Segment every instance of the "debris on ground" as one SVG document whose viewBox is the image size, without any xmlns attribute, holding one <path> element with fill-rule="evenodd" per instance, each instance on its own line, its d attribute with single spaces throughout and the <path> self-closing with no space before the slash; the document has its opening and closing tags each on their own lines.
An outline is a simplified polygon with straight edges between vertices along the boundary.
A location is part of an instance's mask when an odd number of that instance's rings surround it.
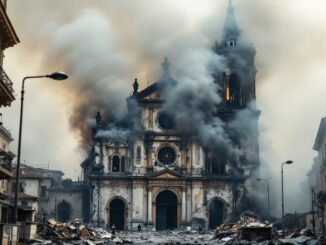
<svg viewBox="0 0 326 245">
<path fill-rule="evenodd" d="M 105 244 L 113 245 L 117 244 L 152 245 L 216 245 L 229 245 L 234 244 L 243 245 L 256 244 L 260 245 L 287 244 L 305 244 L 310 245 L 321 244 L 312 234 L 309 229 L 294 231 L 284 238 L 281 238 L 277 231 L 273 229 L 273 225 L 267 222 L 263 222 L 254 212 L 246 211 L 240 215 L 240 217 L 232 223 L 223 224 L 214 231 L 205 231 L 197 229 L 197 227 L 184 227 L 184 229 L 161 231 L 153 231 L 152 228 L 139 231 L 117 231 L 114 235 L 105 229 L 93 226 L 89 224 L 84 224 L 80 219 L 76 219 L 70 222 L 65 223 L 61 223 L 53 219 L 50 219 L 39 224 L 39 229 L 38 231 L 39 239 L 30 240 L 27 244 L 57 244 L 92 245 Z"/>
<path fill-rule="evenodd" d="M 262 222 L 260 218 L 254 213 L 250 211 L 246 211 L 241 214 L 238 220 L 233 223 L 223 224 L 217 227 L 212 238 L 210 239 L 217 240 L 215 244 L 221 244 L 225 245 L 234 244 L 291 244 L 295 245 L 300 244 L 314 245 L 317 244 L 322 244 L 315 238 L 313 234 L 309 229 L 305 229 L 300 232 L 296 231 L 292 232 L 285 238 L 281 238 L 282 232 L 280 234 L 277 230 L 273 230 L 273 224 L 266 222 Z"/>
<path fill-rule="evenodd" d="M 224 239 L 224 241 L 226 237 L 228 242 L 231 240 L 239 239 L 249 241 L 257 241 L 272 240 L 272 228 L 270 224 L 263 223 L 256 214 L 250 211 L 246 211 L 241 214 L 239 218 L 236 222 L 227 224 L 223 224 L 216 229 L 214 235 L 211 239 Z"/>
</svg>

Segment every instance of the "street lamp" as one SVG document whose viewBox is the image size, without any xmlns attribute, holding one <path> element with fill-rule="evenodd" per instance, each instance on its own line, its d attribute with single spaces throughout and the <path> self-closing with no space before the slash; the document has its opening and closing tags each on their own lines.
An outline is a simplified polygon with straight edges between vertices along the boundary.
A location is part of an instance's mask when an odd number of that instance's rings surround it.
<svg viewBox="0 0 326 245">
<path fill-rule="evenodd" d="M 64 80 L 68 78 L 68 77 L 65 73 L 61 72 L 56 72 L 49 74 L 45 75 L 31 76 L 24 77 L 22 81 L 21 98 L 20 116 L 19 127 L 18 148 L 17 156 L 16 173 L 16 186 L 15 193 L 14 206 L 13 223 L 15 224 L 17 223 L 18 213 L 18 199 L 19 189 L 20 167 L 21 147 L 22 128 L 23 116 L 23 112 L 24 92 L 25 94 L 24 88 L 25 82 L 27 79 L 44 78 L 50 78 L 54 80 Z"/>
<path fill-rule="evenodd" d="M 269 181 L 268 179 L 260 178 L 255 179 L 258 181 L 266 181 L 267 187 L 267 197 L 268 209 L 268 213 L 270 216 L 270 202 L 269 187 Z"/>
<path fill-rule="evenodd" d="M 293 162 L 292 160 L 288 160 L 288 161 L 282 163 L 281 166 L 281 182 L 282 198 L 282 235 L 284 238 L 284 193 L 283 178 L 283 165 L 286 164 L 292 164 Z"/>
</svg>

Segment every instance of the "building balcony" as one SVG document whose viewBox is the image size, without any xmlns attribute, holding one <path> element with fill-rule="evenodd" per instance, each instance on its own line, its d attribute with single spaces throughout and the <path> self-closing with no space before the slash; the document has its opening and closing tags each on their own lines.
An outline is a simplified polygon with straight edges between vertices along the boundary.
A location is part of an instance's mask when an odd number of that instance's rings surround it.
<svg viewBox="0 0 326 245">
<path fill-rule="evenodd" d="M 326 191 L 321 191 L 319 192 L 318 192 L 317 196 L 318 202 L 322 203 L 326 203 Z"/>
<path fill-rule="evenodd" d="M 0 200 L 5 200 L 9 198 L 10 196 L 9 192 L 8 191 L 8 190 L 1 188 L 0 189 Z"/>
<path fill-rule="evenodd" d="M 0 47 L 2 51 L 9 47 L 13 46 L 18 43 L 19 43 L 19 40 L 17 34 L 16 34 L 14 29 L 6 12 L 5 8 L 1 2 L 0 7 L 0 25 L 1 45 Z"/>
<path fill-rule="evenodd" d="M 13 177 L 13 173 L 11 171 L 11 164 L 13 157 L 14 159 L 14 154 L 10 152 L 7 152 L 1 149 L 0 150 L 0 179 L 9 179 Z"/>
<path fill-rule="evenodd" d="M 0 106 L 9 106 L 14 99 L 15 99 L 14 95 L 13 84 L 12 82 L 5 72 L 1 66 L 0 68 Z"/>
</svg>

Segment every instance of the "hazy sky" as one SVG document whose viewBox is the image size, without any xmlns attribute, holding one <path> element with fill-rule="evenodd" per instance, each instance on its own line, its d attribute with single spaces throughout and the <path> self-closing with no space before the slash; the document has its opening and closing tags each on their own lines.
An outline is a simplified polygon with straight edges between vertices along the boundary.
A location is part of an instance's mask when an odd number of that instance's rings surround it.
<svg viewBox="0 0 326 245">
<path fill-rule="evenodd" d="M 4 65 L 5 70 L 14 83 L 16 100 L 9 109 L 2 109 L 4 124 L 17 140 L 19 104 L 21 81 L 24 76 L 43 74 L 58 70 L 63 70 L 70 74 L 70 79 L 63 82 L 55 82 L 45 79 L 31 80 L 26 83 L 22 160 L 38 165 L 48 165 L 52 168 L 62 170 L 68 177 L 77 178 L 80 174 L 80 163 L 86 153 L 80 149 L 80 129 L 86 125 L 83 115 L 89 116 L 96 109 L 94 105 L 114 107 L 114 117 L 119 118 L 124 112 L 124 99 L 131 91 L 130 85 L 135 77 L 140 78 L 142 88 L 158 79 L 161 72 L 160 64 L 167 55 L 172 63 L 171 70 L 177 74 L 185 53 L 199 48 L 209 49 L 220 36 L 224 21 L 227 1 L 205 0 L 137 0 L 101 1 L 71 0 L 44 1 L 40 0 L 18 1 L 8 0 L 8 14 L 22 43 L 7 50 Z M 298 196 L 309 201 L 309 193 L 302 192 L 300 183 L 304 181 L 312 163 L 312 159 L 316 154 L 312 148 L 321 117 L 325 117 L 326 63 L 326 2 L 322 0 L 272 0 L 233 0 L 236 17 L 244 36 L 252 42 L 256 48 L 257 86 L 257 106 L 262 112 L 259 120 L 260 132 L 260 150 L 263 169 L 262 176 L 271 178 L 271 190 L 274 210 L 280 210 L 280 163 L 289 159 L 295 162 L 292 166 L 285 166 L 285 183 L 286 203 Z M 291 211 L 300 211 L 301 201 L 297 200 L 285 208 Z M 16 153 L 17 142 L 13 141 L 11 148 Z M 191 68 L 192 62 L 186 62 Z M 85 128 L 82 133 L 88 133 Z"/>
</svg>

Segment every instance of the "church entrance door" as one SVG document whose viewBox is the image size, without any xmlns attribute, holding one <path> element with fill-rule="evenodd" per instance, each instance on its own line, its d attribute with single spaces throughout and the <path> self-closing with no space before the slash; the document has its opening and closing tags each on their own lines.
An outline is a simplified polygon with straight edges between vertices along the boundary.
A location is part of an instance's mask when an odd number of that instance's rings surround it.
<svg viewBox="0 0 326 245">
<path fill-rule="evenodd" d="M 209 229 L 215 229 L 215 228 L 223 223 L 223 218 L 224 206 L 223 202 L 215 198 L 210 202 L 209 209 Z"/>
<path fill-rule="evenodd" d="M 69 220 L 70 218 L 70 207 L 68 203 L 64 201 L 63 201 L 59 203 L 57 209 L 58 217 L 58 221 L 61 222 L 65 222 Z"/>
<path fill-rule="evenodd" d="M 110 228 L 114 224 L 117 230 L 124 230 L 125 224 L 125 206 L 124 202 L 120 199 L 113 199 L 111 202 L 109 207 L 110 211 Z"/>
<path fill-rule="evenodd" d="M 158 230 L 162 230 L 173 229 L 177 228 L 177 199 L 176 195 L 172 192 L 167 190 L 168 191 L 163 191 L 159 193 L 156 199 L 156 229 Z"/>
</svg>

